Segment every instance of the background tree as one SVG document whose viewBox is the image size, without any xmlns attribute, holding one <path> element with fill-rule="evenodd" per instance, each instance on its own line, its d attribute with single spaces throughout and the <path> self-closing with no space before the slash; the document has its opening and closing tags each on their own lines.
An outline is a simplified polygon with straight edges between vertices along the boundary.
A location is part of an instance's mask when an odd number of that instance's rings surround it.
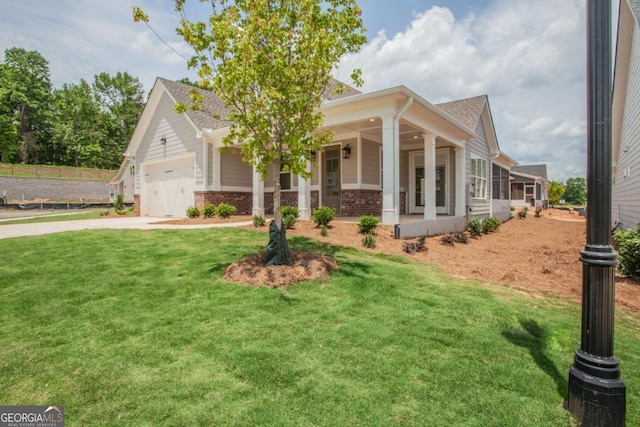
<svg viewBox="0 0 640 427">
<path fill-rule="evenodd" d="M 565 185 L 565 191 L 563 197 L 568 204 L 579 205 L 584 205 L 586 201 L 586 182 L 585 178 L 581 177 L 576 177 L 572 178 L 567 178 Z"/>
<path fill-rule="evenodd" d="M 17 161 L 28 163 L 38 163 L 40 145 L 47 140 L 49 128 L 49 108 L 51 97 L 51 87 L 48 63 L 37 51 L 28 51 L 16 47 L 5 50 L 4 62 L 0 68 L 0 133 L 2 156 L 2 160 Z"/>
<path fill-rule="evenodd" d="M 211 3 L 211 14 L 207 22 L 190 22 L 184 13 L 185 0 L 176 0 L 176 8 L 182 16 L 178 32 L 197 53 L 189 60 L 188 65 L 197 69 L 201 87 L 215 91 L 229 109 L 230 133 L 223 140 L 225 147 L 240 144 L 244 160 L 255 166 L 264 181 L 270 168 L 274 189 L 274 212 L 276 228 L 281 228 L 279 171 L 284 170 L 309 179 L 307 165 L 313 151 L 320 151 L 325 143 L 331 142 L 332 134 L 329 130 L 319 130 L 323 120 L 319 109 L 331 78 L 331 73 L 344 54 L 357 51 L 366 42 L 360 9 L 354 0 L 221 0 Z M 148 17 L 138 8 L 134 8 L 134 20 L 148 22 Z M 203 96 L 193 89 L 191 99 L 198 109 Z M 356 70 L 351 74 L 355 84 L 361 85 L 360 71 Z M 182 105 L 177 108 L 183 112 L 186 107 Z M 287 263 L 281 260 L 273 263 Z"/>
<path fill-rule="evenodd" d="M 126 72 L 118 72 L 113 76 L 103 72 L 95 76 L 92 87 L 95 98 L 102 110 L 107 115 L 102 117 L 103 135 L 100 146 L 103 167 L 116 168 L 121 164 L 123 154 L 136 126 L 139 117 L 144 107 L 144 92 L 140 81 Z"/>
<path fill-rule="evenodd" d="M 565 185 L 560 182 L 554 181 L 550 181 L 548 189 L 548 195 L 549 201 L 552 206 L 559 204 L 560 201 L 565 191 Z"/>
</svg>

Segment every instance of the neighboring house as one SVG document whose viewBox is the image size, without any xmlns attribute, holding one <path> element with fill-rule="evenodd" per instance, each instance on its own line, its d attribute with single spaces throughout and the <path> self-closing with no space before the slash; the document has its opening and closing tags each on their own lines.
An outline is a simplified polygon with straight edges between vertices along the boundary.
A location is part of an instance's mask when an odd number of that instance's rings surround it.
<svg viewBox="0 0 640 427">
<path fill-rule="evenodd" d="M 498 217 L 503 222 L 511 218 L 510 207 L 512 206 L 511 197 L 511 169 L 519 164 L 516 161 L 501 151 L 499 156 L 493 160 L 492 169 L 492 216 Z"/>
<path fill-rule="evenodd" d="M 617 226 L 624 229 L 636 227 L 640 222 L 640 26 L 640 0 L 622 0 L 620 5 L 614 78 L 612 120 L 612 170 L 613 180 L 612 219 Z"/>
<path fill-rule="evenodd" d="M 283 205 L 298 205 L 302 219 L 310 218 L 312 209 L 320 205 L 333 206 L 340 216 L 378 215 L 384 224 L 394 225 L 397 238 L 462 230 L 470 216 L 487 217 L 493 213 L 491 194 L 492 163 L 500 154 L 487 97 L 483 96 L 436 105 L 431 104 L 405 86 L 399 86 L 368 93 L 361 93 L 351 88 L 338 97 L 329 95 L 321 107 L 325 125 L 335 133 L 333 141 L 308 164 L 315 176 L 310 180 L 304 180 L 285 172 L 280 173 Z M 189 86 L 158 77 L 131 140 L 121 168 L 111 184 L 114 191 L 124 194 L 126 201 L 133 200 L 139 215 L 185 217 L 187 207 L 225 201 L 237 207 L 239 213 L 260 215 L 271 214 L 273 209 L 271 176 L 264 183 L 251 165 L 244 162 L 239 151 L 222 150 L 222 139 L 228 132 L 228 122 L 212 118 L 213 113 L 225 118 L 225 108 L 214 93 L 203 91 L 205 111 L 191 111 L 179 115 L 172 109 L 176 102 L 189 103 Z M 502 166 L 507 170 L 513 161 L 504 155 Z"/>
<path fill-rule="evenodd" d="M 516 207 L 535 207 L 539 206 L 544 209 L 548 208 L 548 190 L 547 169 L 546 164 L 541 164 L 537 165 L 519 165 L 511 167 L 511 204 Z"/>
</svg>

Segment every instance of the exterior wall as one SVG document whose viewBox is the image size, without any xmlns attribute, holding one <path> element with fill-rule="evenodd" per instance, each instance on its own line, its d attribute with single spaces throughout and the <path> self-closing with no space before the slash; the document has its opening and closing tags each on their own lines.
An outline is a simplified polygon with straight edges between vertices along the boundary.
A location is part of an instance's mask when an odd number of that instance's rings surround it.
<svg viewBox="0 0 640 427">
<path fill-rule="evenodd" d="M 358 160 L 357 139 L 353 138 L 351 139 L 341 140 L 341 149 L 345 147 L 348 143 L 351 149 L 351 154 L 349 159 L 340 159 L 342 169 L 341 173 L 342 179 L 342 184 L 357 184 L 357 180 L 358 172 L 357 168 L 358 164 Z M 342 152 L 340 152 L 340 156 L 342 157 Z"/>
<path fill-rule="evenodd" d="M 478 137 L 471 139 L 467 144 L 466 157 L 465 162 L 466 166 L 467 188 L 471 189 L 471 153 L 472 153 L 486 160 L 487 168 L 486 172 L 487 182 L 487 199 L 475 199 L 468 196 L 469 216 L 476 217 L 488 216 L 490 211 L 491 195 L 491 170 L 490 168 L 491 164 L 488 144 L 483 121 L 482 119 L 478 121 L 475 131 L 478 135 Z"/>
<path fill-rule="evenodd" d="M 13 201 L 30 200 L 39 198 L 57 201 L 91 201 L 110 202 L 109 184 L 107 180 L 85 180 L 57 178 L 20 177 L 10 176 L 0 176 L 0 198 L 6 190 L 6 196 L 8 201 Z"/>
<path fill-rule="evenodd" d="M 375 215 L 379 216 L 382 212 L 382 192 L 378 190 L 342 190 L 342 216 L 348 216 Z"/>
<path fill-rule="evenodd" d="M 638 137 L 640 133 L 640 36 L 637 24 L 634 24 L 631 53 L 622 124 L 616 173 L 614 177 L 612 211 L 612 221 L 618 221 L 620 229 L 633 228 L 640 223 L 640 141 Z"/>
<path fill-rule="evenodd" d="M 372 141 L 362 139 L 362 184 L 381 186 L 380 178 L 381 160 L 381 151 L 380 149 L 381 145 Z"/>
<path fill-rule="evenodd" d="M 281 206 L 298 206 L 298 191 L 281 191 Z M 265 214 L 273 215 L 274 213 L 273 192 L 264 192 L 264 208 Z M 313 203 L 313 196 L 312 201 Z"/>
<path fill-rule="evenodd" d="M 151 162 L 157 162 L 170 159 L 188 154 L 194 153 L 196 166 L 195 177 L 196 187 L 204 185 L 204 165 L 203 140 L 197 138 L 196 130 L 184 115 L 178 114 L 173 108 L 173 102 L 168 95 L 164 93 L 135 155 L 136 168 L 135 193 L 139 194 L 141 190 L 141 164 Z M 166 143 L 162 145 L 160 141 L 162 137 L 166 138 Z"/>
<path fill-rule="evenodd" d="M 252 212 L 252 193 L 248 192 L 208 191 L 194 191 L 195 207 L 202 209 L 207 204 L 214 204 L 216 205 L 222 202 L 235 206 L 239 215 L 250 215 Z"/>
<path fill-rule="evenodd" d="M 136 216 L 140 216 L 141 214 L 140 196 L 141 195 L 138 194 L 134 195 L 134 215 Z"/>
<path fill-rule="evenodd" d="M 253 169 L 251 165 L 243 161 L 241 152 L 232 153 L 234 152 L 228 150 L 221 152 L 220 165 L 220 177 L 222 186 L 231 187 L 243 187 L 252 188 L 253 178 Z"/>
</svg>

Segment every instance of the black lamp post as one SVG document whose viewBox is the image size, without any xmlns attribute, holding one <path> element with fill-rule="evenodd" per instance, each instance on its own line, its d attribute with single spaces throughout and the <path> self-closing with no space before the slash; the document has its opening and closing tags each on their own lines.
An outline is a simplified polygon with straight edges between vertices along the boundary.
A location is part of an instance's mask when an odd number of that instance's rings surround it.
<svg viewBox="0 0 640 427">
<path fill-rule="evenodd" d="M 621 376 L 619 360 L 613 356 L 614 331 L 615 287 L 614 278 L 617 256 L 611 245 L 611 198 L 612 194 L 611 175 L 612 160 L 611 125 L 611 0 L 587 0 L 587 13 L 588 63 L 587 67 L 588 97 L 587 201 L 589 210 L 587 218 L 587 242 L 580 259 L 583 264 L 583 279 L 581 345 L 575 352 L 574 362 L 569 371 L 567 408 L 585 426 L 625 426 L 626 388 Z"/>
</svg>

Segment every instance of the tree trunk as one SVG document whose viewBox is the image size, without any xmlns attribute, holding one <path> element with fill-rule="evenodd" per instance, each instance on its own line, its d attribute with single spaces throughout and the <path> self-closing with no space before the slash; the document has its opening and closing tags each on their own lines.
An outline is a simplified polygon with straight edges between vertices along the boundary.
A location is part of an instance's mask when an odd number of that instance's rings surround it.
<svg viewBox="0 0 640 427">
<path fill-rule="evenodd" d="M 292 265 L 291 255 L 286 238 L 286 229 L 283 224 L 280 209 L 281 203 L 280 198 L 281 194 L 280 181 L 280 170 L 279 161 L 273 165 L 273 179 L 274 191 L 273 198 L 274 220 L 270 223 L 269 230 L 269 242 L 267 248 L 264 265 L 266 266 L 279 265 Z"/>
</svg>

